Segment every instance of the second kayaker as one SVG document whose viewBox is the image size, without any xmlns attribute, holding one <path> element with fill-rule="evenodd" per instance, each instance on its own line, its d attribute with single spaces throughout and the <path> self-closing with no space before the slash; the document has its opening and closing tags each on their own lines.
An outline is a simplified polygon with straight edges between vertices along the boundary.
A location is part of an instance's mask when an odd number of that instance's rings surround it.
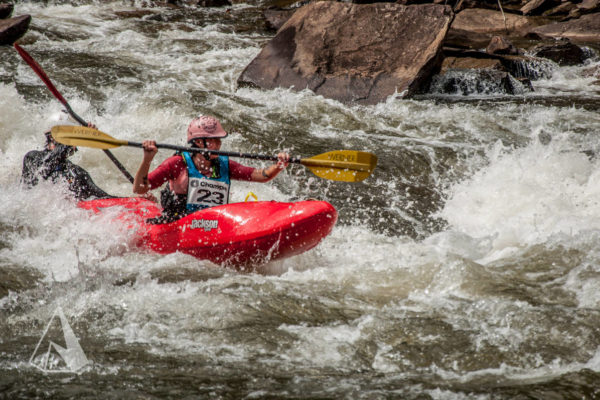
<svg viewBox="0 0 600 400">
<path fill-rule="evenodd" d="M 71 162 L 68 158 L 78 151 L 76 147 L 65 145 L 55 142 L 49 129 L 45 134 L 46 141 L 43 151 L 33 150 L 28 152 L 23 158 L 22 181 L 26 187 L 34 187 L 42 180 L 58 183 L 66 183 L 70 195 L 76 200 L 84 200 L 110 198 L 116 197 L 107 193 L 96 185 L 87 171 L 80 166 Z M 64 111 L 53 118 L 56 125 L 77 125 L 70 120 Z M 97 128 L 92 123 L 88 127 Z"/>
<path fill-rule="evenodd" d="M 151 163 L 158 150 L 155 141 L 146 139 L 143 143 L 144 154 L 142 162 L 134 178 L 133 193 L 144 194 L 168 181 L 168 183 L 161 192 L 161 204 L 163 208 L 163 215 L 148 222 L 161 223 L 174 221 L 194 211 L 228 203 L 230 180 L 237 180 L 259 182 L 267 182 L 274 178 L 288 165 L 290 156 L 284 152 L 279 153 L 277 163 L 265 168 L 256 168 L 245 166 L 224 156 L 214 154 L 207 156 L 203 153 L 193 153 L 185 152 L 169 157 L 150 173 Z M 209 116 L 201 116 L 192 120 L 188 127 L 187 134 L 188 143 L 193 147 L 217 150 L 221 148 L 221 139 L 226 137 L 227 133 L 216 118 Z"/>
</svg>

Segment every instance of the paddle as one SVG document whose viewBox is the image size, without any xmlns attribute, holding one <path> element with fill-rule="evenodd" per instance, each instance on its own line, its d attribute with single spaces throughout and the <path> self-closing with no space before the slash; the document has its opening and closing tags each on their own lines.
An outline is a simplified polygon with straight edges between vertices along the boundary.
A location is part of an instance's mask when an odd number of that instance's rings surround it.
<svg viewBox="0 0 600 400">
<path fill-rule="evenodd" d="M 71 116 L 83 126 L 87 126 L 89 124 L 73 111 L 69 104 L 53 84 L 47 75 L 35 60 L 22 48 L 16 43 L 14 43 L 14 47 L 19 54 L 23 59 L 33 70 L 37 74 L 54 96 L 57 99 L 61 102 Z M 103 151 L 132 184 L 133 182 L 133 177 L 119 161 L 109 150 L 106 149 Z"/>
<path fill-rule="evenodd" d="M 336 181 L 353 182 L 361 181 L 367 178 L 376 166 L 377 158 L 374 154 L 366 152 L 350 150 L 332 151 L 308 158 L 291 158 L 290 162 L 304 165 L 316 175 L 322 178 Z M 84 127 L 70 126 L 63 125 L 52 127 L 52 135 L 57 142 L 73 146 L 82 146 L 101 149 L 108 149 L 123 146 L 142 147 L 142 143 L 133 142 L 116 139 L 96 129 Z M 232 157 L 277 161 L 276 156 L 212 150 L 166 144 L 157 144 L 157 148 L 162 148 L 188 152 L 222 155 Z"/>
</svg>

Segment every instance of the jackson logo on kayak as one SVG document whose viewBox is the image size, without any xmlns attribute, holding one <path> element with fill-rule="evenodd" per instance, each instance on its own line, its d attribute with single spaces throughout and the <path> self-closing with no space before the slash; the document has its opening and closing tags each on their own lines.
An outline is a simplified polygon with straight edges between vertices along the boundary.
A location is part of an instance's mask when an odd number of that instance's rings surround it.
<svg viewBox="0 0 600 400">
<path fill-rule="evenodd" d="M 202 219 L 198 220 L 194 219 L 191 224 L 191 228 L 194 229 L 203 229 L 207 232 L 209 232 L 213 229 L 217 229 L 218 227 L 218 220 L 210 220 Z"/>
</svg>

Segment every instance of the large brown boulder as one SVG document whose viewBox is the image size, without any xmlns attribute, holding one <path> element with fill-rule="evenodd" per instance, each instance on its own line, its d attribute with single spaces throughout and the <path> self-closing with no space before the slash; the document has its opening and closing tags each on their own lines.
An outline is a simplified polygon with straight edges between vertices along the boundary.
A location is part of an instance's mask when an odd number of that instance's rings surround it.
<svg viewBox="0 0 600 400">
<path fill-rule="evenodd" d="M 600 43 L 600 13 L 594 13 L 585 15 L 577 19 L 563 22 L 545 25 L 532 29 L 530 32 L 537 34 L 543 37 L 562 38 L 567 38 L 574 42 L 581 43 Z"/>
<path fill-rule="evenodd" d="M 31 15 L 23 15 L 17 17 L 0 20 L 0 45 L 11 45 L 22 36 L 25 34 L 28 29 L 31 19 Z"/>
<path fill-rule="evenodd" d="M 333 2 L 315 2 L 298 9 L 242 73 L 238 80 L 240 86 L 248 85 L 269 89 L 280 87 L 291 88 L 299 91 L 307 88 L 320 95 L 346 103 L 373 104 L 383 101 L 395 92 L 408 96 L 423 89 L 432 73 L 436 71 L 441 63 L 441 46 L 453 15 L 450 7 L 435 4 L 407 6 L 389 3 L 363 5 Z"/>
</svg>

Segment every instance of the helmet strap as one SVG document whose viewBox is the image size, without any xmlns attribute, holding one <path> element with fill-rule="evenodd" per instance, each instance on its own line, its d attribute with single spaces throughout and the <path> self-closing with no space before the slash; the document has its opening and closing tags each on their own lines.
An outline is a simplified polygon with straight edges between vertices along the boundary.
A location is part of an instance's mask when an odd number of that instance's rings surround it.
<svg viewBox="0 0 600 400">
<path fill-rule="evenodd" d="M 208 161 L 212 161 L 210 159 L 210 156 L 206 153 L 202 153 L 203 157 Z M 203 143 L 204 147 L 204 149 L 207 149 L 207 142 L 206 138 L 202 138 Z"/>
</svg>

